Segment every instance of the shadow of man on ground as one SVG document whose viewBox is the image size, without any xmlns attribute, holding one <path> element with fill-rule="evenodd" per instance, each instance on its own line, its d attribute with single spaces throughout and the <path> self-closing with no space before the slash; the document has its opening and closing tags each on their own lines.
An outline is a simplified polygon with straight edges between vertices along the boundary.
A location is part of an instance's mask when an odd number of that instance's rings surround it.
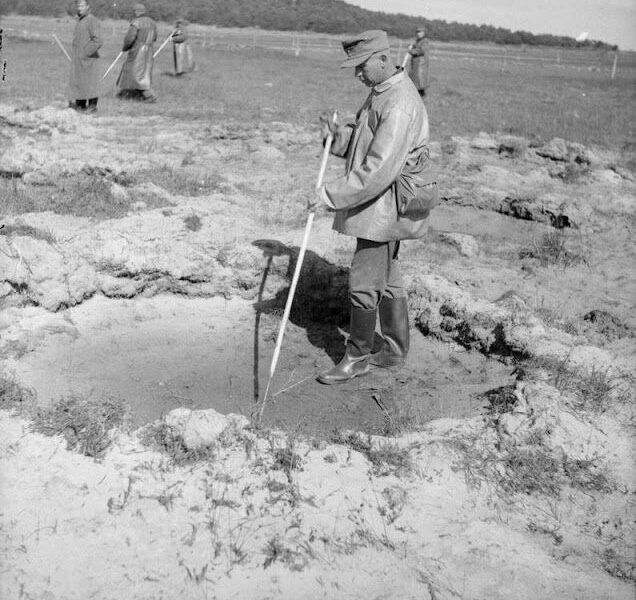
<svg viewBox="0 0 636 600">
<path fill-rule="evenodd" d="M 332 264 L 308 249 L 305 255 L 289 317 L 291 322 L 306 330 L 308 340 L 313 346 L 323 349 L 334 362 L 338 362 L 344 353 L 344 343 L 339 328 L 347 326 L 349 317 L 348 284 L 349 269 Z M 276 240 L 263 239 L 254 241 L 253 245 L 263 250 L 268 260 L 255 306 L 258 324 L 262 313 L 280 313 L 284 310 L 290 288 L 281 289 L 272 299 L 263 300 L 262 295 L 265 288 L 267 275 L 273 271 L 291 281 L 295 270 L 300 248 L 290 247 Z M 286 267 L 276 266 L 273 259 L 280 256 L 290 256 Z M 256 329 L 255 336 L 259 333 Z"/>
</svg>

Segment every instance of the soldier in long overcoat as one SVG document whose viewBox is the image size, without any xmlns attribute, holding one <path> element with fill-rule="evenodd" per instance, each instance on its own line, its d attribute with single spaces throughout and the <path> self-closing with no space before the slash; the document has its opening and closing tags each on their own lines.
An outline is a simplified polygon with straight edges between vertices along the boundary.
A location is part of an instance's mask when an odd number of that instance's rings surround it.
<svg viewBox="0 0 636 600">
<path fill-rule="evenodd" d="M 309 203 L 310 211 L 323 202 L 335 215 L 333 228 L 340 233 L 357 238 L 349 275 L 350 331 L 344 357 L 337 365 L 317 377 L 322 384 L 339 384 L 368 373 L 371 365 L 382 367 L 398 367 L 404 364 L 409 348 L 408 304 L 398 263 L 400 240 L 420 238 L 426 233 L 429 205 L 417 214 L 401 209 L 402 198 L 400 182 L 407 176 L 418 198 L 426 199 L 429 191 L 437 190 L 433 175 L 427 169 L 429 153 L 429 127 L 426 109 L 408 75 L 393 65 L 386 32 L 372 29 L 344 42 L 343 47 L 348 57 L 341 67 L 354 67 L 356 77 L 372 90 L 357 114 L 355 124 L 335 125 L 331 120 L 323 121 L 323 137 L 333 134 L 332 154 L 346 158 L 345 174 L 321 187 L 315 199 Z M 383 340 L 378 352 L 373 352 L 375 330 L 378 317 Z"/>
<path fill-rule="evenodd" d="M 175 29 L 172 34 L 173 50 L 174 68 L 176 76 L 181 76 L 182 74 L 192 72 L 195 66 L 190 46 L 187 40 L 187 34 L 185 28 L 185 23 L 183 19 L 177 19 Z"/>
<path fill-rule="evenodd" d="M 70 90 L 71 104 L 76 110 L 91 113 L 96 112 L 99 93 L 98 52 L 103 43 L 100 34 L 99 20 L 90 12 L 90 6 L 87 0 L 78 0 L 76 5 L 78 20 L 75 26 L 72 45 L 72 55 L 69 86 Z"/>
<path fill-rule="evenodd" d="M 425 36 L 425 27 L 419 27 L 416 32 L 416 38 L 413 44 L 409 46 L 408 50 L 411 56 L 410 63 L 408 69 L 409 74 L 422 99 L 426 96 L 427 89 L 429 85 L 429 43 Z"/>
<path fill-rule="evenodd" d="M 155 23 L 146 13 L 146 7 L 142 4 L 135 4 L 134 8 L 135 18 L 130 25 L 123 42 L 123 51 L 127 52 L 127 56 L 117 81 L 119 89 L 118 97 L 141 98 L 148 102 L 156 102 L 156 96 L 152 88 L 153 52 L 153 45 L 157 38 L 157 28 Z"/>
</svg>

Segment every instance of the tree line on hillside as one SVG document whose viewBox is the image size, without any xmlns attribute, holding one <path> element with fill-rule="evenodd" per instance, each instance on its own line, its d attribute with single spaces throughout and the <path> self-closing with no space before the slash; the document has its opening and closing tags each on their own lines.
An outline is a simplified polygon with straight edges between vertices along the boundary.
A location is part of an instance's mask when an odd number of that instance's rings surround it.
<svg viewBox="0 0 636 600">
<path fill-rule="evenodd" d="M 474 25 L 366 10 L 349 4 L 341 0 L 145 0 L 145 4 L 153 18 L 163 21 L 172 21 L 179 15 L 193 22 L 224 27 L 257 27 L 270 30 L 310 31 L 335 34 L 351 33 L 368 29 L 383 29 L 393 36 L 404 39 L 413 37 L 415 28 L 422 25 L 426 27 L 427 37 L 432 40 L 466 42 L 486 42 L 515 45 L 521 44 L 566 47 L 589 47 L 616 50 L 617 46 L 594 40 L 578 42 L 572 37 L 543 34 L 537 35 L 523 31 L 516 31 L 488 25 Z M 74 1 L 70 0 L 0 0 L 0 13 L 13 13 L 47 16 L 61 16 L 73 12 Z M 94 13 L 103 17 L 130 19 L 135 0 L 90 0 Z"/>
</svg>

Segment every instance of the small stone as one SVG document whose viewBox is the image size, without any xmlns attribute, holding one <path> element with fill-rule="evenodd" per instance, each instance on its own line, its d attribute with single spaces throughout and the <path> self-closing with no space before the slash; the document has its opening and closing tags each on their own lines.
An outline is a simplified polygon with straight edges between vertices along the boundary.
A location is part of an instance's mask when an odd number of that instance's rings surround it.
<svg viewBox="0 0 636 600">
<path fill-rule="evenodd" d="M 440 238 L 456 248 L 462 256 L 473 257 L 479 253 L 479 247 L 477 242 L 474 237 L 466 234 L 454 233 L 445 233 L 440 235 Z"/>
</svg>

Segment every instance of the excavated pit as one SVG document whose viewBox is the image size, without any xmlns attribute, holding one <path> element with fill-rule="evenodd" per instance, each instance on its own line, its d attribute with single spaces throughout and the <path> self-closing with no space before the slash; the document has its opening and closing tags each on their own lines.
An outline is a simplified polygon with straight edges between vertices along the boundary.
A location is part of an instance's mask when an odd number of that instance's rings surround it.
<svg viewBox="0 0 636 600">
<path fill-rule="evenodd" d="M 176 407 L 213 408 L 225 414 L 232 412 L 249 415 L 265 390 L 280 319 L 241 298 L 189 298 L 165 293 L 151 298 L 113 299 L 97 296 L 64 312 L 70 328 L 53 331 L 32 351 L 7 361 L 7 367 L 26 385 L 36 390 L 40 403 L 47 403 L 71 394 L 118 397 L 127 400 L 135 425 L 155 420 Z M 443 417 L 469 417 L 479 413 L 484 404 L 482 393 L 512 381 L 511 368 L 476 352 L 412 332 L 412 349 L 406 366 L 397 372 L 378 369 L 366 376 L 340 386 L 324 386 L 314 380 L 320 369 L 328 368 L 344 352 L 344 332 L 334 323 L 321 323 L 305 320 L 301 326 L 292 314 L 268 397 L 262 422 L 309 434 L 327 434 L 336 429 L 351 429 L 374 433 L 389 433 L 413 429 L 430 420 Z"/>
</svg>

